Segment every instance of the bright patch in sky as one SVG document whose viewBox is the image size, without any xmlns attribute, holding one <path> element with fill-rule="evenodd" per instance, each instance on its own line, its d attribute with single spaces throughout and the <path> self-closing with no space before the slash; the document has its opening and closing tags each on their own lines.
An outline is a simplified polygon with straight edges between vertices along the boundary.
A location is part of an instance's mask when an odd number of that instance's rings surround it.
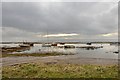
<svg viewBox="0 0 120 80">
<path fill-rule="evenodd" d="M 44 37 L 64 37 L 71 36 L 75 36 L 80 35 L 75 33 L 67 34 L 63 33 L 65 34 L 52 34 L 42 36 Z"/>
<path fill-rule="evenodd" d="M 42 0 L 43 2 L 35 3 L 37 2 L 14 2 L 2 3 L 2 27 L 0 32 L 2 33 L 1 37 L 3 42 L 9 41 L 12 42 L 17 41 L 17 42 L 26 40 L 27 41 L 47 41 L 46 37 L 49 37 L 49 40 L 54 41 L 79 41 L 83 40 L 96 41 L 96 39 L 100 41 L 108 41 L 114 40 L 112 39 L 118 40 L 118 7 L 119 7 L 117 2 L 113 3 L 115 2 L 44 2 L 45 1 L 47 0 Z M 56 0 L 59 1 L 64 1 L 62 0 Z M 48 32 L 50 34 L 45 34 Z M 57 1 L 55 0 L 50 0 L 53 1 Z M 103 1 L 107 1 L 105 0 L 100 0 Z M 64 0 L 66 1 L 68 0 Z M 111 1 L 113 0 L 109 0 Z"/>
<path fill-rule="evenodd" d="M 108 37 L 118 35 L 118 33 L 110 33 L 106 34 L 102 34 L 102 36 Z"/>
</svg>

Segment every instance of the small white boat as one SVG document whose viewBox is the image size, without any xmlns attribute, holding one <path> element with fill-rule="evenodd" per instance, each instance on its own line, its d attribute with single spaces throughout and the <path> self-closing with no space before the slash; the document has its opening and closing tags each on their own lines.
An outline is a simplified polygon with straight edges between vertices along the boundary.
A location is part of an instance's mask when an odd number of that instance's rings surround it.
<svg viewBox="0 0 120 80">
<path fill-rule="evenodd" d="M 57 47 L 60 48 L 64 48 L 64 45 L 58 44 Z"/>
</svg>

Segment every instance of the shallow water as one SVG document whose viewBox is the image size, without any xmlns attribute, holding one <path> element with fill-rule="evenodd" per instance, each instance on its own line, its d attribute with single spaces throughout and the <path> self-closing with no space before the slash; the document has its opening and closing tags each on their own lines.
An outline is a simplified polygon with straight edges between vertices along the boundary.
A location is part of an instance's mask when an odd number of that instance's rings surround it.
<svg viewBox="0 0 120 80">
<path fill-rule="evenodd" d="M 117 51 L 118 51 L 118 46 L 114 45 L 106 44 L 93 44 L 90 46 L 103 46 L 103 48 L 100 48 L 92 50 L 90 48 L 90 50 L 79 48 L 66 49 L 62 48 L 54 47 L 42 47 L 42 44 L 34 44 L 34 47 L 31 47 L 30 50 L 23 51 L 21 52 L 16 52 L 19 53 L 31 53 L 42 52 L 46 52 L 44 51 L 49 52 L 47 51 L 54 52 L 64 52 L 62 53 L 69 54 L 70 53 L 75 54 L 74 57 L 78 57 L 91 58 L 98 58 L 113 59 L 118 59 L 118 54 L 112 52 Z M 85 44 L 65 44 L 68 45 L 73 45 L 77 47 L 78 46 L 88 46 Z M 6 46 L 4 45 L 11 46 L 18 46 L 18 44 L 2 44 L 2 46 Z"/>
</svg>

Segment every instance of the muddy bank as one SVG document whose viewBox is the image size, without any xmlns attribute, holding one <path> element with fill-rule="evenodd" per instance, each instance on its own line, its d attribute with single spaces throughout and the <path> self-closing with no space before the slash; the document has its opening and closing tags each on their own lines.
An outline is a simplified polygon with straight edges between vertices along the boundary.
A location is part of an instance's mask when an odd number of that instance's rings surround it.
<svg viewBox="0 0 120 80">
<path fill-rule="evenodd" d="M 0 52 L 5 53 L 15 52 L 19 52 L 27 50 L 31 49 L 29 48 L 34 46 L 34 44 L 32 43 L 21 43 L 23 44 L 18 44 L 20 45 L 12 47 L 10 46 L 6 46 L 8 45 L 0 47 Z"/>
<path fill-rule="evenodd" d="M 109 65 L 118 64 L 118 60 L 116 59 L 109 59 L 95 58 L 83 58 L 71 56 L 61 55 L 63 56 L 56 56 L 42 57 L 35 57 L 31 56 L 27 57 L 9 57 L 1 58 L 2 60 L 2 65 L 5 66 L 19 64 L 24 63 L 37 62 L 41 63 L 40 62 L 42 63 L 51 64 L 64 64 L 62 63 L 67 64 L 88 64 L 103 65 Z"/>
</svg>

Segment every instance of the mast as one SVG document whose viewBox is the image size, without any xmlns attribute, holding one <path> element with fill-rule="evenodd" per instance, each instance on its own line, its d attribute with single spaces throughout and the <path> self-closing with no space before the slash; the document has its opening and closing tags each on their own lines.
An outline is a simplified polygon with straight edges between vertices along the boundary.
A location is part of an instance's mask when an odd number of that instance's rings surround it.
<svg viewBox="0 0 120 80">
<path fill-rule="evenodd" d="M 48 35 L 48 28 L 47 30 L 47 45 L 49 45 L 49 43 L 48 40 L 49 42 Z M 48 53 L 49 51 L 49 46 L 48 48 Z"/>
</svg>

